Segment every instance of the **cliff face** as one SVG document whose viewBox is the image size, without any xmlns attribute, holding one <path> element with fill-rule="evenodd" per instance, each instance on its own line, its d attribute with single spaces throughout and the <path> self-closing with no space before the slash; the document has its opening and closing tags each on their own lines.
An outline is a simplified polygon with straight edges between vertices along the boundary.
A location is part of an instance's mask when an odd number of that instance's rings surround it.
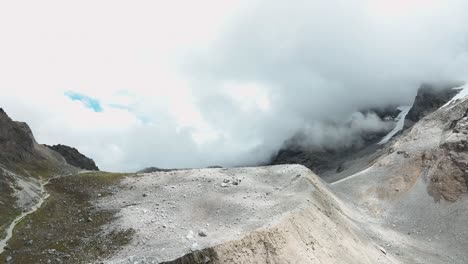
<svg viewBox="0 0 468 264">
<path fill-rule="evenodd" d="M 47 170 L 52 170 L 58 173 L 64 168 L 68 171 L 68 164 L 81 169 L 92 170 L 99 170 L 93 160 L 88 158 L 80 153 L 74 148 L 62 145 L 47 147 L 37 143 L 30 128 L 26 123 L 13 121 L 5 112 L 4 110 L 0 108 L 0 164 L 20 173 L 27 172 L 25 173 Z"/>
<path fill-rule="evenodd" d="M 62 155 L 69 164 L 81 169 L 99 171 L 99 168 L 98 168 L 93 160 L 80 153 L 76 148 L 74 148 L 67 146 L 59 144 L 59 145 L 50 146 L 46 146 Z"/>
<path fill-rule="evenodd" d="M 30 159 L 34 156 L 34 144 L 36 143 L 31 131 L 31 130 L 27 124 L 13 121 L 5 112 L 1 107 L 0 109 L 0 162 L 19 162 L 26 161 Z"/>
<path fill-rule="evenodd" d="M 454 85 L 456 84 L 441 86 L 443 85 L 437 85 L 423 84 L 419 89 L 417 94 L 413 105 L 406 117 L 405 124 L 406 128 L 410 127 L 424 117 L 438 109 L 446 103 L 456 95 L 459 91 L 452 89 L 460 85 Z"/>
</svg>

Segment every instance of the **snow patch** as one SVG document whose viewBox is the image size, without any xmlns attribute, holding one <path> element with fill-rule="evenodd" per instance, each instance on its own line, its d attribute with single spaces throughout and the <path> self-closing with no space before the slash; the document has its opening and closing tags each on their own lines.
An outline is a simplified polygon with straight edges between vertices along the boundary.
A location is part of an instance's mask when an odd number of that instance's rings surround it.
<svg viewBox="0 0 468 264">
<path fill-rule="evenodd" d="M 399 132 L 403 129 L 406 117 L 412 107 L 413 106 L 401 106 L 397 108 L 401 111 L 397 118 L 396 117 L 397 123 L 394 129 L 387 134 L 378 144 L 381 145 L 385 144 Z"/>
<path fill-rule="evenodd" d="M 453 90 L 460 90 L 460 92 L 456 95 L 453 98 L 440 108 L 444 108 L 460 100 L 466 99 L 468 96 L 468 85 L 464 85 L 459 87 L 453 88 Z"/>
<path fill-rule="evenodd" d="M 373 165 L 369 167 L 368 168 L 356 173 L 357 174 L 354 174 L 343 179 L 339 180 L 335 182 L 333 182 L 329 185 L 333 185 L 341 183 L 351 179 L 359 176 L 366 173 L 371 170 L 374 166 Z"/>
</svg>

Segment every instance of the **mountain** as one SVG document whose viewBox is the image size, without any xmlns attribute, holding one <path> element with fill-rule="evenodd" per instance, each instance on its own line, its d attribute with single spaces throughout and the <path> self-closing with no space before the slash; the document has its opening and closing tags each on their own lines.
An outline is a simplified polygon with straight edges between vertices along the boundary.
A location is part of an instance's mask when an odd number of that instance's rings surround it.
<svg viewBox="0 0 468 264">
<path fill-rule="evenodd" d="M 375 131 L 364 131 L 357 135 L 354 143 L 346 146 L 335 147 L 313 146 L 302 143 L 306 141 L 307 135 L 302 134 L 298 134 L 284 143 L 282 148 L 270 159 L 269 165 L 294 164 L 300 164 L 305 166 L 324 178 L 328 178 L 328 175 L 341 172 L 344 168 L 345 163 L 349 160 L 353 159 L 357 159 L 361 157 L 367 157 L 379 150 L 382 147 L 377 143 L 390 132 L 397 123 L 397 118 L 401 110 L 396 106 L 377 108 L 361 110 L 361 113 L 366 114 L 372 113 L 376 115 L 387 123 L 389 127 Z"/>
<path fill-rule="evenodd" d="M 406 129 L 411 126 L 422 118 L 426 116 L 436 110 L 442 106 L 446 103 L 459 92 L 453 88 L 461 86 L 461 84 L 452 84 L 439 85 L 429 84 L 424 84 L 419 88 L 415 99 L 412 107 L 406 117 L 405 124 Z"/>
<path fill-rule="evenodd" d="M 64 175 L 78 172 L 80 169 L 72 165 L 77 165 L 67 154 L 65 159 L 60 153 L 43 145 L 37 143 L 30 128 L 26 123 L 13 121 L 4 110 L 0 108 L 0 215 L 0 239 L 8 235 L 11 222 L 16 218 L 28 212 L 33 211 L 38 204 L 42 203 L 46 196 L 44 186 L 47 181 L 59 175 Z M 86 158 L 72 151 L 76 160 L 86 160 Z"/>
<path fill-rule="evenodd" d="M 468 263 L 468 231 L 466 221 L 468 214 L 468 86 L 447 90 L 456 97 L 435 98 L 431 104 L 415 99 L 412 124 L 403 131 L 404 116 L 412 111 L 408 108 L 381 114 L 394 120 L 395 128 L 382 134 L 370 135 L 363 145 L 340 153 L 335 149 L 326 149 L 321 152 L 298 149 L 289 156 L 302 158 L 320 171 L 320 177 L 307 167 L 291 164 L 243 168 L 217 168 L 174 170 L 149 169 L 139 174 L 120 174 L 95 171 L 85 173 L 67 163 L 59 153 L 36 143 L 28 127 L 3 116 L 2 147 L 18 153 L 2 153 L 2 187 L 9 194 L 0 196 L 1 212 L 12 209 L 11 218 L 3 218 L 4 223 L 12 223 L 14 228 L 4 228 L 7 238 L 0 241 L 0 263 L 196 263 L 282 263 L 423 264 Z M 20 207 L 21 193 L 35 193 L 37 200 L 28 207 Z M 50 176 L 47 170 L 32 170 L 28 164 L 45 164 L 63 172 Z M 427 91 L 419 91 L 420 98 L 426 96 Z"/>
<path fill-rule="evenodd" d="M 340 173 L 345 170 L 346 164 L 360 162 L 371 162 L 377 157 L 381 155 L 381 151 L 383 147 L 380 142 L 385 135 L 390 133 L 392 126 L 389 129 L 375 132 L 367 132 L 361 135 L 360 139 L 357 143 L 345 147 L 328 149 L 323 147 L 305 146 L 301 142 L 306 141 L 297 136 L 285 142 L 282 148 L 272 158 L 269 164 L 273 165 L 282 164 L 300 164 L 307 167 L 328 181 L 334 181 L 341 177 L 349 176 Z M 407 129 L 423 118 L 436 110 L 446 103 L 459 92 L 454 88 L 461 85 L 454 83 L 447 84 L 424 84 L 420 86 L 412 106 L 404 117 L 404 129 Z M 397 126 L 399 115 L 402 112 L 400 107 L 395 105 L 360 110 L 361 113 L 373 113 L 383 120 L 393 122 L 393 127 Z M 402 131 L 396 131 L 398 134 Z"/>
<path fill-rule="evenodd" d="M 29 127 L 26 123 L 14 122 L 5 112 L 1 107 L 0 110 L 0 159 L 3 163 L 18 162 L 30 160 L 35 154 L 34 147 L 36 143 Z"/>
<path fill-rule="evenodd" d="M 41 176 L 47 175 L 58 174 L 69 171 L 71 167 L 67 164 L 64 158 L 58 153 L 49 149 L 45 146 L 37 143 L 30 128 L 26 123 L 13 121 L 5 112 L 4 110 L 0 108 L 0 164 L 5 167 L 18 173 L 28 175 L 37 178 L 39 177 L 38 172 L 42 174 Z"/>
<path fill-rule="evenodd" d="M 39 203 L 43 200 L 45 196 L 43 192 L 43 181 L 55 175 L 70 173 L 78 170 L 67 164 L 63 157 L 54 151 L 50 150 L 46 147 L 37 143 L 29 126 L 25 123 L 13 121 L 0 107 L 0 213 L 0 239 L 8 235 L 10 225 L 13 220 L 22 213 L 30 211 Z"/>
<path fill-rule="evenodd" d="M 110 225 L 135 228 L 135 240 L 104 263 L 127 263 L 131 261 L 141 263 L 437 263 L 466 263 L 468 242 L 466 220 L 468 216 L 467 173 L 468 98 L 463 97 L 457 100 L 450 101 L 418 121 L 409 129 L 396 135 L 387 144 L 383 144 L 372 159 L 362 160 L 353 156 L 340 173 L 348 173 L 348 176 L 326 183 L 307 168 L 299 165 L 289 165 L 228 169 L 205 169 L 150 173 L 127 179 L 123 189 L 111 197 L 98 201 L 99 206 L 119 211 L 120 218 Z M 125 201 L 132 206 L 121 206 Z"/>
<path fill-rule="evenodd" d="M 468 170 L 468 148 L 467 144 L 468 126 L 468 101 L 466 97 L 468 87 L 464 86 L 462 90 L 458 90 L 464 97 L 458 96 L 416 123 L 392 143 L 385 147 L 386 154 L 357 174 L 332 184 L 332 188 L 340 197 L 345 197 L 349 203 L 375 221 L 389 223 L 389 229 L 376 237 L 390 240 L 389 247 L 402 258 L 403 263 L 466 263 L 468 259 L 466 252 L 468 245 L 467 229 L 465 220 L 468 215 Z"/>
</svg>

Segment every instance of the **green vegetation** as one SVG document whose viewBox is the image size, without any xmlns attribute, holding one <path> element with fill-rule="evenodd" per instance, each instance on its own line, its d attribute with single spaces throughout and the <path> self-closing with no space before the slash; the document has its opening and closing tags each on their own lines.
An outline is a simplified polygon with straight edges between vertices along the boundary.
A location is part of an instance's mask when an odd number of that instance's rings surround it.
<svg viewBox="0 0 468 264">
<path fill-rule="evenodd" d="M 6 184 L 2 184 L 0 181 L 0 235 L 0 239 L 3 239 L 6 235 L 6 230 L 9 226 L 12 221 L 22 212 L 15 207 L 16 199 L 12 196 L 13 190 Z"/>
<path fill-rule="evenodd" d="M 100 172 L 91 172 L 93 173 L 78 174 L 71 176 L 52 179 L 46 188 L 50 196 L 40 209 L 27 217 L 15 228 L 13 237 L 9 243 L 9 249 L 0 256 L 0 263 L 5 260 L 7 256 L 12 256 L 14 263 L 27 264 L 48 263 L 49 259 L 53 263 L 88 263 L 107 256 L 117 251 L 123 246 L 131 241 L 134 230 L 103 230 L 104 226 L 115 218 L 116 211 L 98 209 L 94 207 L 94 201 L 103 197 L 113 195 L 112 188 L 129 174 L 123 174 Z"/>
<path fill-rule="evenodd" d="M 47 179 L 58 175 L 63 172 L 57 170 L 55 165 L 51 161 L 43 159 L 44 160 L 25 162 L 20 164 L 16 164 L 12 166 L 14 172 L 20 175 L 29 175 L 36 178 L 43 178 Z"/>
<path fill-rule="evenodd" d="M 6 179 L 6 175 L 0 174 L 0 239 L 3 239 L 6 235 L 6 230 L 14 219 L 21 214 L 21 210 L 16 207 L 16 199 L 13 195 L 14 191 L 8 183 L 8 180 Z M 42 160 L 38 161 L 33 161 L 25 163 L 19 164 L 9 164 L 8 168 L 11 168 L 11 171 L 19 175 L 28 175 L 37 178 L 50 178 L 54 176 L 59 174 L 60 172 L 56 170 L 51 162 L 46 160 Z"/>
</svg>

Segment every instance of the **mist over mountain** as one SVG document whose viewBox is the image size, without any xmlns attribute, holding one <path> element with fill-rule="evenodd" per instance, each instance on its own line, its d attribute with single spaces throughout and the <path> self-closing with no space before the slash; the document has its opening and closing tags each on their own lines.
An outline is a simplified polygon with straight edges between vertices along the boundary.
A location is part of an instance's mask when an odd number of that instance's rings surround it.
<svg viewBox="0 0 468 264">
<path fill-rule="evenodd" d="M 160 5 L 150 1 L 130 6 L 120 2 L 104 1 L 100 4 L 85 2 L 70 9 L 53 0 L 31 5 L 35 11 L 25 10 L 17 3 L 4 3 L 1 12 L 0 30 L 5 38 L 0 45 L 1 92 L 0 103 L 13 118 L 29 122 L 40 142 L 52 145 L 60 143 L 76 147 L 86 155 L 93 157 L 102 169 L 132 171 L 151 166 L 166 168 L 204 167 L 212 165 L 233 166 L 262 163 L 279 150 L 284 143 L 298 133 L 306 134 L 308 144 L 325 145 L 333 144 L 348 145 L 360 140 L 355 131 L 385 129 L 389 125 L 371 115 L 359 116 L 358 110 L 395 105 L 410 105 L 422 82 L 464 81 L 468 74 L 467 51 L 468 27 L 465 1 L 415 1 L 394 3 L 390 1 L 297 1 L 287 4 L 281 1 L 232 2 L 202 1 L 196 4 L 178 3 Z M 179 5 L 188 5 L 190 11 L 180 10 Z M 52 6 L 62 8 L 63 12 L 53 12 Z M 76 23 L 86 16 L 86 23 Z M 14 31 L 8 24 L 18 25 Z M 105 12 L 107 20 L 100 19 Z M 352 119 L 353 129 L 348 128 Z M 207 9 L 214 11 L 205 15 Z"/>
<path fill-rule="evenodd" d="M 371 116 L 356 116 L 359 109 L 392 105 L 411 105 L 417 90 L 422 82 L 444 83 L 444 80 L 463 80 L 467 70 L 465 66 L 467 30 L 464 15 L 453 8 L 465 6 L 461 1 L 438 2 L 430 1 L 418 6 L 401 6 L 401 10 L 390 11 L 372 1 L 297 1 L 293 4 L 276 1 L 260 1 L 256 7 L 239 16 L 237 22 L 225 32 L 219 40 L 196 57 L 196 63 L 187 67 L 202 93 L 199 105 L 205 117 L 219 127 L 225 128 L 233 138 L 244 138 L 243 142 L 256 138 L 258 143 L 273 148 L 299 131 L 308 136 L 306 144 L 312 142 L 317 145 L 352 144 L 359 139 L 346 124 L 354 118 L 353 127 L 360 130 L 385 128 L 385 124 Z"/>
</svg>

